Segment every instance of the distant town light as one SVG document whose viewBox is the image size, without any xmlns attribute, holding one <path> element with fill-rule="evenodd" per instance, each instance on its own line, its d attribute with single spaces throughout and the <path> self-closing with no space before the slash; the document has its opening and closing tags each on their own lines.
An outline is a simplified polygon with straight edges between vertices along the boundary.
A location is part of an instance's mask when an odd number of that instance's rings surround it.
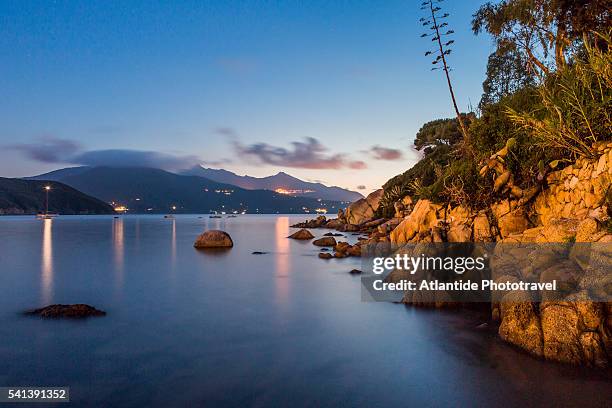
<svg viewBox="0 0 612 408">
<path fill-rule="evenodd" d="M 273 190 L 277 193 L 285 195 L 293 195 L 310 193 L 315 192 L 314 190 L 310 190 L 292 189 L 288 189 L 280 187 Z"/>
</svg>

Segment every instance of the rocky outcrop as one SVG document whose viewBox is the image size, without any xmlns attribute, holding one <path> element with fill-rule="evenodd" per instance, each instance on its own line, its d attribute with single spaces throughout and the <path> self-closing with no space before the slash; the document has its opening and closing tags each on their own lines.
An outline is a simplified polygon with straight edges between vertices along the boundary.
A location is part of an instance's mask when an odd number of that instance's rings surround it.
<svg viewBox="0 0 612 408">
<path fill-rule="evenodd" d="M 291 227 L 296 228 L 316 228 L 325 227 L 328 222 L 327 217 L 323 215 L 319 215 L 321 216 L 318 216 L 314 219 L 308 220 L 304 222 L 292 225 Z"/>
<path fill-rule="evenodd" d="M 314 238 L 314 235 L 309 231 L 306 229 L 300 229 L 300 230 L 290 235 L 288 238 L 299 240 L 309 240 Z"/>
<path fill-rule="evenodd" d="M 499 329 L 499 336 L 506 341 L 522 348 L 537 356 L 542 356 L 543 352 L 543 339 L 542 330 L 538 313 L 538 308 L 537 303 L 533 302 L 528 292 L 510 292 L 504 296 L 500 304 L 502 320 Z"/>
<path fill-rule="evenodd" d="M 373 192 L 363 199 L 358 200 L 350 205 L 346 210 L 345 217 L 347 223 L 349 224 L 358 225 L 371 219 L 378 209 L 380 201 L 383 195 L 384 191 L 380 189 Z"/>
<path fill-rule="evenodd" d="M 612 144 L 600 144 L 597 148 L 598 158 L 594 160 L 579 159 L 573 164 L 559 171 L 551 173 L 547 177 L 548 188 L 535 199 L 534 209 L 542 225 L 546 225 L 556 218 L 571 218 L 582 219 L 588 216 L 600 220 L 607 215 L 606 201 L 612 193 L 610 189 L 612 177 Z"/>
<path fill-rule="evenodd" d="M 495 282 L 559 282 L 562 298 L 557 294 L 511 291 L 498 294 L 491 304 L 491 319 L 499 324 L 498 333 L 502 339 L 539 357 L 567 363 L 600 366 L 612 365 L 612 302 L 602 303 L 592 299 L 606 299 L 607 294 L 596 296 L 600 292 L 612 286 L 611 219 L 612 187 L 612 143 L 601 143 L 592 147 L 596 158 L 579 160 L 566 168 L 541 175 L 541 184 L 524 190 L 515 185 L 512 174 L 505 167 L 504 159 L 514 144 L 510 142 L 490 158 L 482 169 L 482 174 L 494 173 L 494 190 L 501 199 L 483 211 L 474 211 L 466 206 L 446 207 L 421 198 L 415 204 L 410 196 L 394 203 L 395 214 L 393 219 L 374 219 L 382 191 L 378 191 L 352 205 L 336 219 L 327 221 L 323 226 L 351 232 L 366 232 L 370 235 L 353 246 L 346 242 L 336 242 L 333 255 L 327 252 L 326 258 L 341 258 L 349 256 L 360 256 L 361 252 L 396 244 L 414 243 L 418 245 L 433 242 L 477 242 L 511 244 L 495 246 L 495 251 L 508 250 L 501 260 L 492 260 Z M 402 301 L 416 306 L 437 307 L 457 307 L 447 292 L 426 293 L 408 290 Z M 548 251 L 541 243 L 560 243 L 563 247 L 559 250 Z M 388 279 L 400 279 L 394 271 Z"/>
<path fill-rule="evenodd" d="M 334 237 L 328 236 L 327 237 L 323 237 L 313 241 L 313 245 L 324 247 L 332 247 L 336 245 L 336 241 Z"/>
<path fill-rule="evenodd" d="M 443 215 L 439 212 L 443 209 L 440 205 L 434 204 L 427 200 L 419 200 L 416 204 L 412 212 L 391 232 L 390 237 L 391 242 L 399 245 L 425 238 L 425 236 L 429 235 L 432 227 L 438 225 L 438 221 Z"/>
<path fill-rule="evenodd" d="M 193 246 L 198 249 L 213 248 L 229 248 L 233 247 L 233 242 L 229 234 L 223 231 L 219 230 L 209 230 L 198 236 Z"/>
<path fill-rule="evenodd" d="M 81 318 L 105 316 L 106 312 L 97 309 L 87 304 L 54 304 L 42 308 L 31 310 L 25 312 L 26 315 L 39 316 L 43 318 Z"/>
<path fill-rule="evenodd" d="M 612 254 L 610 250 L 612 235 L 609 230 L 610 214 L 612 167 L 612 143 L 593 146 L 597 157 L 591 160 L 581 159 L 572 165 L 547 175 L 542 190 L 521 190 L 513 184 L 513 178 L 502 165 L 505 152 L 491 159 L 483 171 L 495 170 L 496 176 L 494 189 L 507 197 L 491 206 L 489 210 L 474 213 L 463 207 L 443 208 L 426 200 L 419 200 L 411 211 L 389 234 L 390 241 L 397 244 L 416 242 L 493 242 L 513 244 L 514 257 L 505 257 L 507 265 L 497 264 L 498 281 L 558 282 L 566 295 L 562 300 L 548 299 L 545 292 L 538 300 L 527 292 L 507 292 L 492 304 L 492 317 L 499 322 L 499 334 L 502 339 L 542 358 L 568 363 L 600 366 L 612 364 L 612 304 L 593 301 L 595 292 L 612 284 Z M 424 294 L 407 292 L 403 301 L 414 305 L 445 306 L 444 299 L 423 298 Z M 563 243 L 565 249 L 553 254 L 535 246 L 528 247 L 530 243 Z M 404 211 L 401 205 L 396 205 L 396 215 Z M 595 243 L 587 247 L 580 243 Z"/>
</svg>

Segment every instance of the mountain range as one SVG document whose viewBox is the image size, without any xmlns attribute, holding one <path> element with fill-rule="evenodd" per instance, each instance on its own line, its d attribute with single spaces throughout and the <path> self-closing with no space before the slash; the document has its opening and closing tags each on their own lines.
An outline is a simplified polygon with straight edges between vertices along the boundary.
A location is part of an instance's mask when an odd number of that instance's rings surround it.
<svg viewBox="0 0 612 408">
<path fill-rule="evenodd" d="M 36 180 L 50 180 L 62 182 L 85 193 L 111 204 L 115 207 L 127 207 L 130 212 L 143 213 L 166 213 L 170 212 L 193 213 L 208 213 L 217 211 L 259 213 L 301 213 L 321 208 L 325 208 L 332 212 L 344 205 L 339 201 L 318 199 L 279 193 L 265 189 L 249 190 L 230 184 L 222 183 L 200 176 L 171 173 L 160 169 L 131 167 L 120 168 L 114 167 L 77 167 L 63 169 L 29 178 Z"/>
<path fill-rule="evenodd" d="M 217 182 L 231 184 L 249 190 L 255 190 L 260 189 L 276 191 L 281 191 L 286 194 L 295 196 L 337 201 L 354 202 L 364 197 L 359 193 L 335 186 L 329 187 L 321 183 L 309 182 L 304 181 L 283 172 L 280 172 L 275 175 L 260 178 L 249 176 L 240 176 L 232 172 L 222 169 L 214 169 L 197 166 L 180 174 L 200 176 Z"/>
<path fill-rule="evenodd" d="M 49 212 L 65 214 L 110 214 L 115 212 L 109 204 L 81 192 L 63 183 L 9 178 L 0 178 L 0 214 L 35 214 L 46 210 L 46 197 L 45 186 L 50 186 L 48 206 Z"/>
</svg>

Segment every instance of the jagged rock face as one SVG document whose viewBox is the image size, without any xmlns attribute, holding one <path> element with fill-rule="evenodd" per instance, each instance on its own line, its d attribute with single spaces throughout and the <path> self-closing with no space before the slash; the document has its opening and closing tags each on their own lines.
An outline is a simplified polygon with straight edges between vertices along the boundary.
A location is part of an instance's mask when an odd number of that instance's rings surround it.
<svg viewBox="0 0 612 408">
<path fill-rule="evenodd" d="M 453 242 L 462 241 L 516 243 L 567 243 L 570 249 L 565 259 L 561 260 L 544 250 L 527 253 L 522 245 L 505 247 L 517 252 L 513 258 L 506 258 L 507 264 L 492 265 L 498 272 L 496 281 L 506 281 L 563 282 L 563 290 L 573 293 L 561 302 L 544 297 L 541 302 L 536 301 L 524 292 L 510 292 L 492 305 L 492 319 L 500 322 L 499 333 L 501 338 L 537 356 L 554 361 L 604 367 L 612 364 L 612 302 L 604 303 L 593 302 L 587 294 L 612 284 L 612 255 L 610 251 L 612 235 L 603 225 L 609 218 L 609 199 L 606 195 L 612 194 L 612 143 L 596 145 L 597 158 L 591 160 L 581 159 L 572 165 L 547 175 L 547 186 L 530 205 L 522 205 L 529 201 L 525 196 L 534 197 L 524 192 L 510 192 L 514 198 L 503 200 L 491 206 L 489 211 L 472 214 L 466 208 L 460 207 L 444 210 L 426 200 L 419 200 L 412 211 L 390 234 L 391 242 L 398 244 L 413 242 L 441 242 L 445 231 L 444 241 Z M 403 301 L 414 305 L 433 306 L 445 305 L 443 299 L 426 299 L 408 291 Z M 510 177 L 503 176 L 499 181 L 499 185 L 510 183 Z M 584 245 L 577 245 L 572 243 L 592 243 L 586 253 Z M 595 261 L 599 263 L 599 269 L 594 271 L 591 264 Z"/>
<path fill-rule="evenodd" d="M 438 223 L 438 212 L 442 207 L 427 200 L 419 200 L 416 204 L 411 214 L 402 221 L 391 233 L 390 238 L 392 243 L 400 245 L 404 244 L 418 237 L 419 234 L 427 232 Z"/>
<path fill-rule="evenodd" d="M 609 191 L 612 178 L 612 143 L 600 144 L 597 150 L 598 157 L 593 160 L 578 159 L 574 164 L 559 171 L 551 173 L 547 178 L 549 188 L 536 198 L 534 209 L 542 224 L 546 225 L 555 218 L 573 218 L 582 219 L 589 215 L 599 220 L 606 212 L 605 194 Z"/>
<path fill-rule="evenodd" d="M 358 225 L 372 218 L 379 207 L 379 204 L 384 192 L 381 188 L 371 193 L 364 199 L 358 200 L 347 207 L 345 216 L 348 223 L 351 224 Z"/>
<path fill-rule="evenodd" d="M 494 237 L 491 231 L 491 226 L 488 218 L 486 212 L 481 212 L 473 219 L 473 238 L 475 242 L 490 242 L 494 241 Z"/>
<path fill-rule="evenodd" d="M 610 325 L 605 323 L 606 308 L 604 304 L 578 300 L 570 302 L 548 302 L 536 303 L 520 297 L 525 297 L 524 292 L 512 292 L 507 295 L 508 299 L 501 303 L 502 322 L 499 328 L 499 334 L 502 339 L 518 346 L 533 354 L 547 359 L 566 363 L 579 364 L 602 367 L 609 365 L 611 348 L 610 333 Z"/>
<path fill-rule="evenodd" d="M 528 292 L 510 292 L 504 296 L 500 305 L 502 321 L 499 328 L 499 334 L 502 339 L 506 341 L 522 348 L 537 356 L 542 356 L 543 352 L 542 330 L 537 312 L 538 310 L 537 305 L 529 296 Z"/>
<path fill-rule="evenodd" d="M 450 219 L 447 237 L 448 242 L 470 242 L 472 237 L 472 223 L 469 209 L 459 205 L 450 211 Z"/>
<path fill-rule="evenodd" d="M 501 237 L 504 238 L 514 234 L 519 234 L 529 228 L 529 222 L 524 208 L 518 208 L 512 204 L 509 200 L 505 200 L 492 206 L 491 209 L 497 222 L 497 224 Z"/>
</svg>

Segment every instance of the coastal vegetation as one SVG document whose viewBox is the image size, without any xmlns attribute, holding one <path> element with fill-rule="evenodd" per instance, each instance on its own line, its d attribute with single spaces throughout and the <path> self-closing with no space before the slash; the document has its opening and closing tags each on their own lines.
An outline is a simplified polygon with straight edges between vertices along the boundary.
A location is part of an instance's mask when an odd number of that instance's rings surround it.
<svg viewBox="0 0 612 408">
<path fill-rule="evenodd" d="M 406 172 L 392 178 L 383 186 L 384 194 L 378 215 L 390 217 L 394 211 L 392 204 L 406 195 L 448 205 L 462 205 L 478 210 L 488 207 L 509 191 L 495 188 L 495 183 L 503 173 L 512 178 L 512 185 L 523 191 L 543 188 L 546 174 L 554 169 L 559 170 L 580 158 L 594 158 L 597 153 L 594 144 L 612 140 L 612 59 L 609 3 L 590 0 L 578 9 L 574 2 L 508 0 L 496 4 L 486 3 L 474 15 L 472 25 L 475 34 L 489 33 L 495 41 L 496 49 L 488 59 L 486 78 L 483 83 L 483 94 L 477 110 L 454 118 L 435 119 L 423 125 L 416 136 L 414 147 L 423 153 L 422 159 Z M 494 155 L 504 149 L 503 167 L 482 169 Z M 469 132 L 469 139 L 462 130 L 462 121 Z"/>
</svg>

